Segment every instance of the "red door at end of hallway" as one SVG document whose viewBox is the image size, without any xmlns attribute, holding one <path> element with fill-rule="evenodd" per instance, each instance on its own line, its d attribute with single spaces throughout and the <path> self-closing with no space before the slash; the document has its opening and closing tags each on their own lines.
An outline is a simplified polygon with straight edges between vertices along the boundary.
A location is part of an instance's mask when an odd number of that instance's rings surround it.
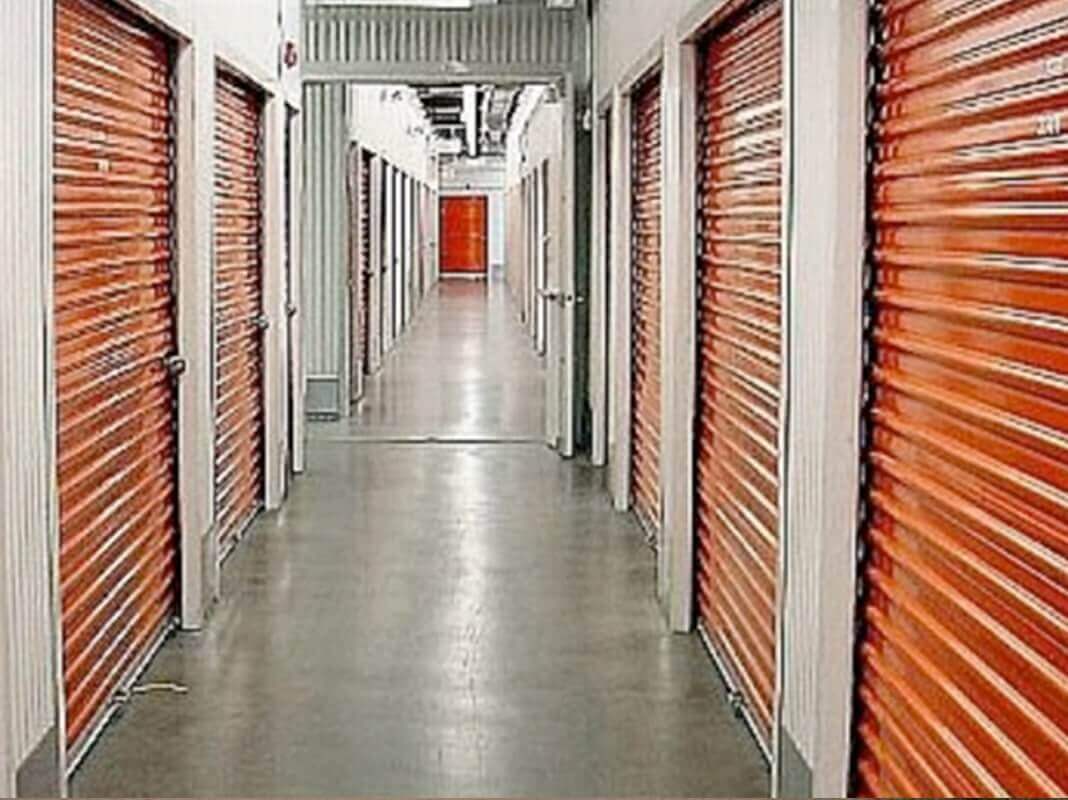
<svg viewBox="0 0 1068 800">
<path fill-rule="evenodd" d="M 173 291 L 173 143 L 171 42 L 119 7 L 95 0 L 59 0 L 55 6 L 54 164 L 55 168 L 55 311 L 60 551 L 59 561 L 68 755 L 75 759 L 108 712 L 114 695 L 144 662 L 176 614 L 178 544 L 175 386 L 168 365 L 177 348 L 175 301 Z"/>
<path fill-rule="evenodd" d="M 1068 268 L 1068 239 L 1065 234 L 1068 181 L 1062 123 L 1065 105 L 1064 63 L 1068 2 L 997 3 L 997 10 L 925 0 L 876 4 L 870 182 L 871 360 L 868 370 L 862 633 L 858 653 L 855 790 L 861 796 L 1068 796 Z"/>
<path fill-rule="evenodd" d="M 781 250 L 783 103 L 783 16 L 781 0 L 757 0 L 726 18 L 701 42 L 698 71 L 698 191 L 697 362 L 698 388 L 695 455 L 696 607 L 701 627 L 740 695 L 741 704 L 766 754 L 771 752 L 776 682 L 776 608 L 778 591 L 781 377 Z"/>
<path fill-rule="evenodd" d="M 447 197 L 441 198 L 441 272 L 446 275 L 485 275 L 488 267 L 488 198 L 483 195 Z"/>
<path fill-rule="evenodd" d="M 661 526 L 660 472 L 661 394 L 661 319 L 662 137 L 662 103 L 661 76 L 658 72 L 639 86 L 632 96 L 631 250 L 632 254 L 631 297 L 631 505 L 648 534 L 658 539 Z"/>
<path fill-rule="evenodd" d="M 228 554 L 264 505 L 264 455 L 263 338 L 267 323 L 263 307 L 262 180 L 261 159 L 263 96 L 237 76 L 220 69 L 216 81 L 215 274 L 216 439 L 215 448 L 216 523 L 222 557 Z"/>
</svg>

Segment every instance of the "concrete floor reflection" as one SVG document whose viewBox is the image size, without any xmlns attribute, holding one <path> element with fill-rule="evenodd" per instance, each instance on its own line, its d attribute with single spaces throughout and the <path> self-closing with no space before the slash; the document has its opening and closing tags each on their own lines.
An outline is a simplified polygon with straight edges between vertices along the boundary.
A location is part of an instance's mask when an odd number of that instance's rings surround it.
<svg viewBox="0 0 1068 800">
<path fill-rule="evenodd" d="M 73 783 L 78 796 L 541 796 L 766 796 L 768 775 L 755 747 L 726 704 L 723 689 L 697 639 L 668 634 L 653 597 L 654 562 L 635 524 L 611 510 L 599 472 L 579 461 L 565 462 L 539 442 L 468 444 L 355 441 L 319 430 L 309 449 L 309 471 L 296 485 L 285 511 L 265 517 L 226 567 L 224 598 L 204 635 L 176 637 L 163 651 L 146 680 L 185 683 L 190 694 L 140 696 L 105 736 Z M 542 372 L 503 300 L 474 284 L 445 287 L 378 379 L 365 412 L 339 432 L 456 433 L 540 438 Z"/>
</svg>

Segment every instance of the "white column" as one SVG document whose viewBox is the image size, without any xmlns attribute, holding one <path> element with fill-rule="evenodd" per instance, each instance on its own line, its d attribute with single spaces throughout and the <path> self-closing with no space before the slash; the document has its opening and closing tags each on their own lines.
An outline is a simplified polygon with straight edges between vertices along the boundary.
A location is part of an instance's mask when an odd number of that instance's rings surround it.
<svg viewBox="0 0 1068 800">
<path fill-rule="evenodd" d="M 178 245 L 178 316 L 180 355 L 187 360 L 187 368 L 179 386 L 179 501 L 181 521 L 181 624 L 185 630 L 197 630 L 203 627 L 206 611 L 217 591 L 217 546 L 214 531 L 214 427 L 213 278 L 214 274 L 213 241 L 215 76 L 215 53 L 211 42 L 204 36 L 194 44 L 182 45 L 178 57 L 177 229 Z"/>
<path fill-rule="evenodd" d="M 777 792 L 781 795 L 845 796 L 849 772 L 853 678 L 854 622 L 862 356 L 862 272 L 864 245 L 866 9 L 854 0 L 792 1 L 792 35 L 787 72 L 792 75 L 790 156 L 793 166 L 788 223 L 792 255 L 787 266 L 788 359 L 784 554 L 786 569 L 782 600 L 781 721 Z"/>
<path fill-rule="evenodd" d="M 303 220 L 304 207 L 303 198 L 304 157 L 303 122 L 299 115 L 289 120 L 291 149 L 290 158 L 290 273 L 292 301 L 296 312 L 288 322 L 291 332 L 291 354 L 293 394 L 292 423 L 294 427 L 292 434 L 293 449 L 292 456 L 294 473 L 301 474 L 305 471 L 306 459 L 306 407 L 305 398 L 306 376 L 303 332 L 305 313 L 302 301 L 304 297 Z M 299 90 L 294 96 L 301 97 Z"/>
<path fill-rule="evenodd" d="M 693 493 L 694 474 L 693 453 L 696 373 L 695 331 L 696 321 L 696 269 L 694 188 L 696 184 L 696 58 L 694 46 L 671 40 L 665 47 L 663 79 L 663 126 L 662 287 L 661 310 L 662 349 L 661 366 L 662 403 L 661 490 L 663 509 L 663 544 L 660 555 L 658 591 L 673 631 L 688 632 L 692 627 L 693 585 Z"/>
<path fill-rule="evenodd" d="M 617 88 L 614 94 L 612 110 L 614 135 L 612 143 L 613 175 L 617 177 L 611 200 L 612 248 L 611 305 L 614 310 L 609 355 L 611 363 L 612 399 L 609 405 L 609 456 L 610 482 L 615 508 L 621 512 L 629 509 L 631 445 L 631 312 L 631 228 L 630 224 L 631 204 L 631 127 L 630 123 L 631 105 L 630 96 Z"/>
<path fill-rule="evenodd" d="M 609 138 L 606 118 L 596 113 L 593 119 L 593 143 L 591 233 L 590 259 L 591 263 L 590 297 L 589 362 L 590 401 L 592 408 L 592 428 L 591 461 L 594 466 L 604 466 L 607 462 L 608 401 L 607 372 L 607 357 L 610 334 L 607 328 L 609 319 L 608 298 L 609 264 L 606 248 L 606 219 L 609 205 L 605 150 Z M 594 97 L 596 101 L 598 89 L 594 86 Z"/>
<path fill-rule="evenodd" d="M 263 311 L 270 323 L 264 335 L 264 396 L 266 456 L 265 467 L 265 503 L 268 510 L 277 510 L 284 500 L 288 427 L 287 420 L 288 340 L 286 334 L 285 191 L 284 180 L 286 101 L 280 92 L 268 98 L 264 113 L 264 218 Z"/>
</svg>

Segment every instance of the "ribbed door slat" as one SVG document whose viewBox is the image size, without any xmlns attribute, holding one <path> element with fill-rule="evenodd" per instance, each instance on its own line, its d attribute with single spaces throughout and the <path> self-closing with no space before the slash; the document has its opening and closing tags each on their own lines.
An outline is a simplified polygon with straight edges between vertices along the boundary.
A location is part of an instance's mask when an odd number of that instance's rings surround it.
<svg viewBox="0 0 1068 800">
<path fill-rule="evenodd" d="M 371 197 L 373 155 L 368 151 L 362 151 L 362 167 L 360 185 L 360 202 L 359 223 L 361 234 L 360 264 L 362 288 L 360 308 L 360 324 L 364 369 L 369 373 L 371 361 L 371 311 L 372 271 L 371 256 L 372 252 Z"/>
<path fill-rule="evenodd" d="M 216 85 L 215 274 L 216 434 L 215 470 L 216 524 L 222 552 L 226 554 L 264 505 L 264 466 L 263 331 L 256 321 L 263 313 L 262 171 L 261 156 L 263 98 L 256 90 L 224 70 L 218 71 Z"/>
<path fill-rule="evenodd" d="M 355 146 L 349 153 L 348 166 L 348 202 L 349 249 L 348 280 L 350 317 L 349 322 L 349 345 L 351 378 L 350 403 L 356 403 L 362 397 L 364 386 L 362 378 L 366 366 L 365 355 L 367 347 L 365 332 L 366 294 L 365 288 L 366 257 L 368 250 L 366 239 L 365 212 L 368 201 L 365 191 L 365 150 Z"/>
<path fill-rule="evenodd" d="M 485 195 L 444 197 L 441 201 L 441 236 L 443 241 L 442 262 L 442 272 L 456 274 L 485 274 L 487 270 L 488 248 L 487 226 L 488 210 L 488 199 Z M 406 225 L 405 218 L 408 213 L 405 209 L 398 218 L 398 225 Z"/>
<path fill-rule="evenodd" d="M 661 78 L 659 73 L 644 81 L 634 94 L 632 100 L 631 248 L 632 256 L 631 283 L 632 411 L 631 482 L 631 503 L 637 516 L 650 534 L 658 534 L 661 524 L 660 472 L 661 392 L 661 297 L 662 111 Z"/>
<path fill-rule="evenodd" d="M 859 650 L 856 789 L 860 795 L 927 796 L 1068 796 L 1068 236 L 1068 175 L 1064 132 L 1068 1 L 959 3 L 915 0 L 875 5 L 876 118 L 871 131 L 871 351 L 867 464 L 863 630 Z"/>
<path fill-rule="evenodd" d="M 176 350 L 173 255 L 171 55 L 169 41 L 121 9 L 93 0 L 57 0 L 55 11 L 55 275 L 54 296 L 57 368 L 61 602 L 68 747 L 76 751 L 106 712 L 115 692 L 141 663 L 174 615 L 176 603 L 177 522 L 175 390 L 164 361 Z"/>
<path fill-rule="evenodd" d="M 696 465 L 697 607 L 702 626 L 738 688 L 766 750 L 771 742 L 776 673 L 776 622 L 779 509 L 781 374 L 781 279 L 783 18 L 781 0 L 765 0 L 745 6 L 708 35 L 699 52 L 699 153 L 698 380 Z"/>
</svg>

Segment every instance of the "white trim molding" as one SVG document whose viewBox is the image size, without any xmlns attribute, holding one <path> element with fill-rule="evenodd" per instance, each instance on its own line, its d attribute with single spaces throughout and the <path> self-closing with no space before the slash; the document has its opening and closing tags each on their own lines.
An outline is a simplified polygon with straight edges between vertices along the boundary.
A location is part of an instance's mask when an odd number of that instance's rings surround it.
<svg viewBox="0 0 1068 800">
<path fill-rule="evenodd" d="M 791 740 L 779 753 L 795 752 L 804 763 L 808 785 L 798 784 L 794 770 L 780 762 L 776 790 L 779 796 L 841 797 L 847 794 L 852 719 L 854 624 L 862 382 L 862 305 L 865 210 L 865 123 L 867 20 L 865 5 L 851 0 L 823 0 L 819 3 L 788 0 L 792 6 L 792 46 L 790 70 L 796 78 L 790 95 L 796 135 L 792 140 L 793 179 L 790 191 L 791 254 L 788 279 L 789 371 L 787 394 L 790 413 L 786 432 L 785 575 L 782 603 L 782 736 Z"/>
<path fill-rule="evenodd" d="M 662 446 L 661 489 L 664 518 L 664 546 L 662 550 L 660 593 L 672 631 L 683 633 L 693 630 L 694 610 L 694 447 L 697 381 L 696 282 L 697 266 L 696 239 L 697 141 L 697 59 L 696 44 L 672 40 L 665 53 L 664 88 L 664 157 L 663 250 L 663 272 L 662 333 Z"/>
</svg>

